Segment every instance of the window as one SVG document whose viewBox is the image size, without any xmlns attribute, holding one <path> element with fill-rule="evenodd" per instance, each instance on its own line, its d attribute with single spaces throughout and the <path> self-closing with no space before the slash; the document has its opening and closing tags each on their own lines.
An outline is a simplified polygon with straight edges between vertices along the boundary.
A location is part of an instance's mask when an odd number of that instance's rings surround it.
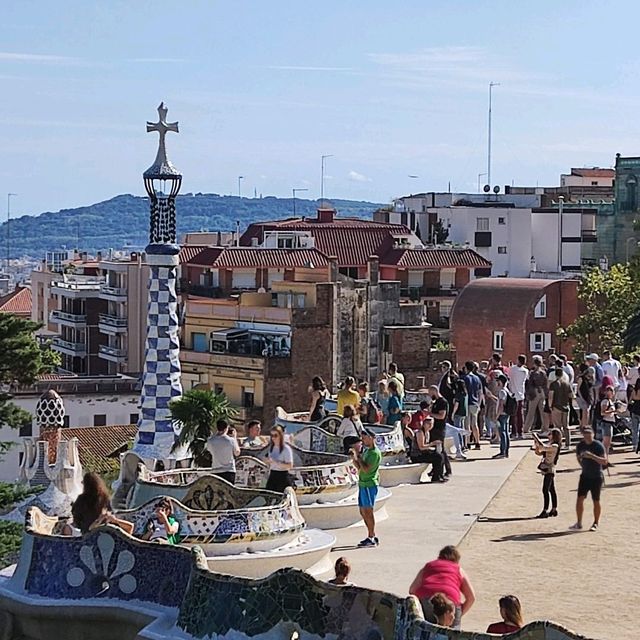
<svg viewBox="0 0 640 640">
<path fill-rule="evenodd" d="M 293 248 L 293 239 L 291 238 L 279 238 L 277 244 L 278 244 L 278 248 L 282 249 L 287 248 Z"/>
<path fill-rule="evenodd" d="M 498 220 L 498 224 L 500 225 L 504 225 L 506 224 L 506 220 L 505 217 L 499 217 Z"/>
<path fill-rule="evenodd" d="M 358 277 L 358 268 L 356 267 L 340 267 L 339 269 L 339 273 L 343 275 L 353 279 L 357 279 Z"/>
<path fill-rule="evenodd" d="M 477 220 L 477 231 L 489 231 L 489 218 L 478 217 Z"/>
<path fill-rule="evenodd" d="M 106 414 L 95 414 L 93 420 L 93 426 L 106 426 Z"/>
<path fill-rule="evenodd" d="M 487 231 L 483 232 L 476 232 L 474 242 L 476 247 L 492 247 L 492 233 Z"/>
<path fill-rule="evenodd" d="M 194 332 L 192 335 L 192 347 L 194 351 L 199 352 L 207 352 L 207 337 L 205 333 L 198 333 Z"/>
<path fill-rule="evenodd" d="M 224 392 L 224 390 L 223 385 L 217 384 L 217 382 L 214 386 L 214 393 L 217 395 L 223 394 Z"/>
<path fill-rule="evenodd" d="M 502 351 L 504 342 L 504 331 L 493 331 L 493 351 Z"/>
<path fill-rule="evenodd" d="M 19 429 L 19 437 L 31 437 L 33 434 L 33 424 L 31 419 L 28 419 Z"/>
<path fill-rule="evenodd" d="M 546 307 L 547 303 L 546 299 L 546 295 L 543 295 L 536 305 L 534 311 L 534 318 L 546 318 L 547 314 L 546 313 Z"/>
<path fill-rule="evenodd" d="M 551 334 L 549 333 L 536 332 L 530 334 L 530 351 L 536 353 L 547 351 L 551 348 Z"/>
<path fill-rule="evenodd" d="M 137 413 L 131 413 L 130 415 L 130 419 L 129 424 L 137 424 L 139 419 L 139 414 Z"/>
<path fill-rule="evenodd" d="M 63 427 L 65 428 L 69 428 L 70 426 L 70 419 L 68 415 L 65 415 L 63 419 Z"/>
<path fill-rule="evenodd" d="M 591 181 L 591 186 L 598 186 L 598 181 Z"/>
<path fill-rule="evenodd" d="M 243 387 L 242 403 L 243 407 L 248 408 L 252 408 L 254 405 L 254 394 L 253 390 L 248 390 Z"/>
<path fill-rule="evenodd" d="M 507 247 L 505 246 L 498 246 L 498 254 L 507 254 Z"/>
</svg>

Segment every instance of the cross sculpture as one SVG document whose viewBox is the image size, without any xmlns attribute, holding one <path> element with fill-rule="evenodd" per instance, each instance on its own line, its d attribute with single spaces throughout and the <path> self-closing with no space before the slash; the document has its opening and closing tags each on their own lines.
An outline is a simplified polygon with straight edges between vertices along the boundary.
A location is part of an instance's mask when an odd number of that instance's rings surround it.
<svg viewBox="0 0 640 640">
<path fill-rule="evenodd" d="M 157 131 L 159 134 L 159 145 L 157 155 L 154 164 L 151 166 L 163 173 L 168 169 L 174 169 L 170 173 L 176 172 L 166 156 L 165 139 L 166 133 L 169 131 L 179 133 L 178 122 L 169 123 L 165 121 L 169 109 L 161 102 L 157 110 L 159 115 L 159 119 L 157 123 L 147 122 L 147 132 Z"/>
</svg>

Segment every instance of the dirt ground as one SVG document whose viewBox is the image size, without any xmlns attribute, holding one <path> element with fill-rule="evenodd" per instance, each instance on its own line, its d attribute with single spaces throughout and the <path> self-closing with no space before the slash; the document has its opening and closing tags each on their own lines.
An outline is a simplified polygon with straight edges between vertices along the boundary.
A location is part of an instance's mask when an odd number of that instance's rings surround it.
<svg viewBox="0 0 640 640">
<path fill-rule="evenodd" d="M 638 529 L 640 518 L 640 458 L 626 447 L 610 457 L 614 464 L 602 495 L 603 512 L 598 532 L 588 532 L 592 521 L 592 505 L 587 497 L 582 533 L 567 530 L 575 521 L 575 504 L 579 467 L 574 454 L 562 454 L 556 479 L 559 503 L 559 517 L 540 520 L 533 519 L 542 509 L 541 476 L 537 471 L 538 457 L 530 452 L 488 506 L 461 543 L 462 565 L 469 576 L 477 594 L 476 604 L 463 620 L 463 629 L 484 630 L 489 623 L 499 619 L 497 601 L 501 595 L 516 594 L 522 602 L 526 621 L 550 619 L 592 639 L 636 640 L 640 635 L 638 628 L 638 581 L 640 574 L 640 555 Z"/>
</svg>

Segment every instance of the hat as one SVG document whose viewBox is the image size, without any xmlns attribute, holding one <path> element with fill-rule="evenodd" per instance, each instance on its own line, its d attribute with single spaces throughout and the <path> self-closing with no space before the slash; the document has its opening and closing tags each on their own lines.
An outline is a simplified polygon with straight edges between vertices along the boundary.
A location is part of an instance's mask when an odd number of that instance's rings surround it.
<svg viewBox="0 0 640 640">
<path fill-rule="evenodd" d="M 598 354 L 594 353 L 592 353 L 586 356 L 587 361 L 588 360 L 599 360 L 599 358 Z"/>
</svg>

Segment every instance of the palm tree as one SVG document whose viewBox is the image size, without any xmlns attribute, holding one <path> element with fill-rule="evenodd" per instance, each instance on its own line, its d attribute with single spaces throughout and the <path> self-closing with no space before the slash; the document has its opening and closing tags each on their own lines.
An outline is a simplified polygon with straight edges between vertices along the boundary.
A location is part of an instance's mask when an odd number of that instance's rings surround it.
<svg viewBox="0 0 640 640">
<path fill-rule="evenodd" d="M 207 389 L 192 389 L 185 392 L 182 397 L 171 402 L 170 407 L 172 420 L 182 425 L 181 432 L 171 451 L 187 446 L 197 466 L 204 466 L 207 462 L 206 442 L 211 435 L 215 424 L 220 419 L 230 420 L 237 415 L 236 410 L 230 406 L 228 399 L 224 394 L 217 394 Z"/>
</svg>

